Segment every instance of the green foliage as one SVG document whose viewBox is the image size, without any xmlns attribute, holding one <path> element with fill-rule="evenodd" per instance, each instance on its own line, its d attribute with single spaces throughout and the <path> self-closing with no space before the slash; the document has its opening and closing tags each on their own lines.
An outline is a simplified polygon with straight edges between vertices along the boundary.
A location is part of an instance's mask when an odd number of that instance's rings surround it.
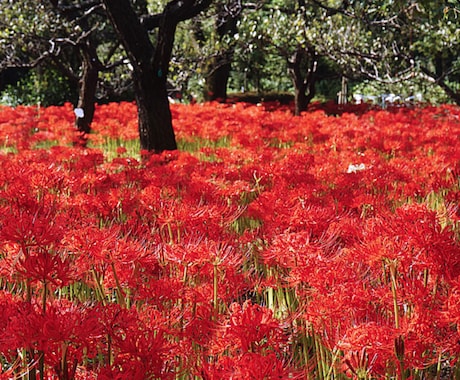
<svg viewBox="0 0 460 380">
<path fill-rule="evenodd" d="M 337 79 L 342 73 L 354 81 L 355 87 L 352 91 L 366 93 L 393 93 L 407 96 L 420 91 L 429 102 L 440 103 L 451 99 L 435 86 L 442 82 L 455 93 L 460 93 L 460 27 L 460 9 L 457 1 L 446 0 L 441 2 L 430 0 L 411 2 L 399 0 L 352 1 L 330 0 L 300 2 L 292 0 L 266 0 L 259 2 L 215 0 L 207 11 L 196 18 L 179 24 L 168 78 L 174 88 L 181 92 L 183 101 L 192 98 L 201 101 L 207 76 L 221 63 L 216 57 L 227 56 L 231 63 L 231 72 L 228 85 L 228 92 L 294 92 L 288 69 L 288 62 L 296 48 L 310 46 L 322 57 L 318 67 L 317 98 L 322 100 L 335 99 L 339 88 Z M 75 48 L 64 41 L 76 41 L 81 31 L 71 22 L 61 15 L 47 2 L 5 0 L 0 15 L 0 63 L 31 65 L 45 53 L 62 49 L 66 54 L 60 58 L 78 77 L 81 59 Z M 99 16 L 90 18 L 90 23 L 98 28 L 96 35 L 98 54 L 106 64 L 116 67 L 111 71 L 104 71 L 100 76 L 99 96 L 103 99 L 117 100 L 132 97 L 131 73 L 126 66 L 119 64 L 125 57 L 121 44 L 117 46 L 108 22 Z M 10 104 L 61 104 L 65 101 L 74 99 L 73 89 L 52 69 L 42 68 L 3 92 L 3 102 Z M 233 3 L 242 5 L 243 9 L 235 33 L 219 34 L 217 30 L 221 9 L 231 7 Z M 137 11 L 162 12 L 168 0 L 134 1 Z"/>
<path fill-rule="evenodd" d="M 0 14 L 0 67 L 6 63 L 11 66 L 17 64 L 21 66 L 30 64 L 36 59 L 45 51 L 52 49 L 50 42 L 53 36 L 69 34 L 68 25 L 62 17 L 52 9 L 51 2 L 46 1 L 40 2 L 32 0 L 23 0 L 19 1 L 7 0 L 2 2 L 2 10 Z"/>
<path fill-rule="evenodd" d="M 21 105 L 31 105 L 40 104 L 44 106 L 55 105 L 61 105 L 67 101 L 76 102 L 76 90 L 72 89 L 67 80 L 55 70 L 47 66 L 43 66 L 32 70 L 15 85 L 10 85 L 3 91 L 0 99 L 0 103 L 12 106 Z"/>
<path fill-rule="evenodd" d="M 104 152 L 104 155 L 107 161 L 111 162 L 114 159 L 118 157 L 123 157 L 127 158 L 131 157 L 140 160 L 141 158 L 140 153 L 140 149 L 139 140 L 125 140 L 118 138 L 114 138 L 109 136 L 105 136 L 102 142 L 96 143 L 90 141 L 87 147 L 98 149 Z"/>
<path fill-rule="evenodd" d="M 278 51 L 270 36 L 271 31 L 270 26 L 273 20 L 273 11 L 267 11 L 261 10 L 258 12 L 248 12 L 240 21 L 238 25 L 238 33 L 235 54 L 234 70 L 231 79 L 231 88 L 237 91 L 252 91 L 261 92 L 274 91 L 283 92 L 288 90 L 292 90 L 292 84 L 287 72 L 287 63 L 285 59 Z"/>
</svg>

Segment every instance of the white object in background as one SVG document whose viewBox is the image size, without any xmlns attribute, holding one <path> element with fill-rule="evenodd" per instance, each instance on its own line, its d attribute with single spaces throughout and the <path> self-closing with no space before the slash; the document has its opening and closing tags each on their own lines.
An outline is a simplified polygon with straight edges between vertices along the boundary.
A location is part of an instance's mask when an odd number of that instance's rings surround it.
<svg viewBox="0 0 460 380">
<path fill-rule="evenodd" d="M 359 171 L 365 170 L 366 168 L 364 163 L 362 163 L 357 165 L 351 164 L 348 166 L 347 173 L 355 173 Z"/>
<path fill-rule="evenodd" d="M 81 108 L 76 108 L 75 107 L 74 112 L 77 118 L 83 118 L 84 116 L 84 110 Z"/>
</svg>

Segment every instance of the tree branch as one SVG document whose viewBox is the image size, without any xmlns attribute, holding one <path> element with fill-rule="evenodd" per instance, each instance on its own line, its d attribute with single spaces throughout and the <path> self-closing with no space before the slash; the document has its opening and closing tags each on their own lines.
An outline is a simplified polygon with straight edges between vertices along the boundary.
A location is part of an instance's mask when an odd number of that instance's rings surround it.
<svg viewBox="0 0 460 380">
<path fill-rule="evenodd" d="M 94 0 L 82 2 L 77 4 L 67 5 L 62 4 L 60 1 L 56 0 L 50 0 L 50 2 L 53 6 L 56 9 L 63 14 L 70 15 L 74 13 L 81 12 L 86 12 L 91 9 L 102 5 L 100 1 L 101 0 Z"/>
<path fill-rule="evenodd" d="M 151 31 L 159 27 L 163 18 L 168 18 L 172 22 L 178 24 L 179 22 L 187 20 L 194 17 L 207 8 L 211 4 L 212 0 L 174 0 L 167 3 L 162 13 L 150 15 L 144 15 L 140 17 L 141 24 L 146 30 Z"/>
<path fill-rule="evenodd" d="M 435 83 L 440 86 L 449 97 L 456 102 L 456 104 L 460 105 L 460 92 L 456 91 L 450 86 L 444 80 L 447 74 L 443 72 L 443 75 L 439 76 L 438 76 L 426 67 L 423 66 L 419 68 L 421 68 L 422 72 L 434 80 L 434 84 Z"/>
</svg>

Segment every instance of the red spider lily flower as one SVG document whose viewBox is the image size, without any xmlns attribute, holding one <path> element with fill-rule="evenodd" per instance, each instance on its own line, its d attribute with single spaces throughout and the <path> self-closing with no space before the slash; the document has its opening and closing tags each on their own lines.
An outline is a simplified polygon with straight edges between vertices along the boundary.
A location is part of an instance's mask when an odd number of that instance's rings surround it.
<svg viewBox="0 0 460 380">
<path fill-rule="evenodd" d="M 371 322 L 362 324 L 349 329 L 342 340 L 337 344 L 337 348 L 345 352 L 344 362 L 347 366 L 349 370 L 357 372 L 363 370 L 367 372 L 372 376 L 385 376 L 388 362 L 397 362 L 394 351 L 394 342 L 398 333 L 391 327 Z M 358 352 L 362 356 L 355 356 Z"/>
<path fill-rule="evenodd" d="M 23 149 L 16 154 L 0 154 L 0 284 L 16 295 L 0 294 L 0 361 L 14 367 L 22 350 L 28 350 L 29 363 L 44 377 L 107 378 L 159 378 L 195 376 L 218 379 L 291 378 L 298 376 L 289 363 L 297 361 L 297 342 L 292 333 L 299 325 L 307 338 L 310 330 L 339 362 L 340 350 L 344 351 L 343 367 L 333 367 L 335 375 L 379 377 L 401 375 L 401 367 L 426 377 L 432 373 L 426 368 L 439 360 L 442 365 L 459 365 L 451 358 L 458 356 L 459 253 L 458 238 L 459 108 L 449 107 L 351 113 L 329 106 L 294 118 L 286 109 L 268 111 L 264 106 L 208 104 L 189 106 L 175 105 L 171 108 L 178 137 L 204 147 L 195 151 L 146 155 L 141 163 L 126 157 L 106 162 L 102 151 L 59 146 L 48 149 L 28 150 L 51 137 L 70 144 L 74 136 L 72 106 L 41 108 L 0 109 L 0 139 L 2 146 Z M 103 142 L 110 138 L 137 139 L 135 104 L 129 103 L 98 105 L 90 141 Z M 272 306 L 280 321 L 266 308 L 240 299 L 266 297 L 268 290 L 295 297 L 287 315 L 276 300 Z M 303 378 L 314 377 L 314 368 L 303 368 Z M 44 353 L 45 370 L 38 369 L 40 350 Z M 82 299 L 70 304 L 65 298 Z M 326 115 L 335 111 L 340 117 Z M 293 323 L 294 329 L 282 328 Z"/>
<path fill-rule="evenodd" d="M 189 304 L 183 311 L 181 322 L 183 326 L 183 331 L 184 343 L 187 341 L 191 342 L 191 346 L 196 348 L 198 345 L 205 354 L 210 356 L 215 355 L 221 352 L 223 348 L 221 342 L 223 331 L 220 325 L 220 321 L 213 321 L 214 314 L 213 305 L 209 302 L 209 298 L 203 299 L 200 289 L 192 289 L 187 292 L 187 301 Z M 200 351 L 192 349 L 188 355 L 196 355 Z"/>
<path fill-rule="evenodd" d="M 198 235 L 186 235 L 179 244 L 168 244 L 164 246 L 164 257 L 171 268 L 183 282 L 186 290 L 195 297 L 202 298 L 208 303 L 211 299 L 213 303 L 220 302 L 227 304 L 233 301 L 248 290 L 249 280 L 240 271 L 244 258 L 242 248 L 237 248 L 229 242 L 217 241 Z"/>
<path fill-rule="evenodd" d="M 11 338 L 9 334 L 10 324 L 17 316 L 22 311 L 23 307 L 27 308 L 21 299 L 2 290 L 0 293 L 0 305 L 2 312 L 0 315 L 0 351 L 10 362 L 14 361 L 14 357 L 16 356 L 16 349 L 20 346 L 21 342 Z"/>
<path fill-rule="evenodd" d="M 447 305 L 447 309 L 445 312 L 448 321 L 454 325 L 460 326 L 460 279 L 458 278 L 451 283 L 452 287 L 449 293 Z"/>
<path fill-rule="evenodd" d="M 205 358 L 199 370 L 199 375 L 205 380 L 233 379 L 235 371 L 235 360 L 232 358 L 227 356 L 223 356 L 216 359 L 209 359 Z"/>
<path fill-rule="evenodd" d="M 38 349 L 43 352 L 45 364 L 54 370 L 58 376 L 71 378 L 75 373 L 77 363 L 81 364 L 90 357 L 94 361 L 97 356 L 100 345 L 102 334 L 102 329 L 98 321 L 97 309 L 83 305 L 73 304 L 62 300 L 48 305 L 45 316 L 42 319 L 43 324 L 39 330 L 41 334 Z"/>
<path fill-rule="evenodd" d="M 255 353 L 246 353 L 237 359 L 236 366 L 240 372 L 241 379 L 258 379 L 262 380 L 267 379 L 299 379 L 304 376 L 297 371 L 292 369 L 274 353 L 270 353 L 266 356 Z M 237 374 L 235 378 L 239 378 Z"/>
<path fill-rule="evenodd" d="M 43 326 L 44 318 L 41 308 L 30 302 L 21 301 L 14 304 L 15 308 L 14 313 L 10 314 L 6 324 L 5 335 L 3 338 L 3 345 L 9 348 L 8 350 L 16 351 L 19 349 L 25 349 L 32 352 L 40 346 L 42 346 L 43 341 L 40 326 Z M 31 358 L 33 361 L 35 358 Z"/>
<path fill-rule="evenodd" d="M 303 377 L 298 371 L 292 369 L 281 360 L 273 353 L 264 354 L 247 352 L 235 358 L 232 358 L 224 356 L 218 359 L 217 363 L 204 363 L 201 370 L 201 374 L 205 380 L 231 379 L 244 380 L 294 379 L 299 379 Z"/>
<path fill-rule="evenodd" d="M 359 351 L 350 351 L 345 353 L 342 360 L 343 364 L 343 372 L 347 374 L 348 377 L 352 378 L 365 378 L 370 377 L 373 372 L 374 363 L 377 358 L 377 354 L 373 354 L 375 356 L 369 357 L 365 346 Z"/>
<path fill-rule="evenodd" d="M 450 328 L 451 332 L 446 343 L 446 350 L 453 352 L 457 352 L 460 348 L 460 304 L 460 279 L 458 278 L 451 282 L 452 289 L 450 289 L 449 294 L 446 301 L 446 309 L 442 312 L 443 317 L 442 319 Z"/>
<path fill-rule="evenodd" d="M 142 292 L 146 296 L 149 291 L 154 295 L 154 290 L 148 290 L 158 279 L 160 272 L 158 257 L 153 254 L 148 249 L 155 246 L 155 240 L 148 244 L 142 243 L 127 236 L 123 236 L 122 229 L 118 226 L 99 228 L 91 226 L 87 226 L 71 232 L 65 240 L 69 254 L 74 258 L 75 266 L 82 279 L 93 285 L 95 281 L 103 280 L 103 285 L 106 290 L 117 289 L 120 297 L 125 297 L 124 291 L 130 291 L 133 297 L 138 297 L 137 291 Z"/>
<path fill-rule="evenodd" d="M 118 103 L 112 103 L 101 105 L 97 105 L 93 122 L 92 127 L 94 135 L 100 135 L 101 137 L 108 138 L 128 140 L 134 140 L 138 138 L 137 121 L 137 113 L 135 104 L 130 102 L 120 102 Z"/>
<path fill-rule="evenodd" d="M 226 339 L 233 344 L 235 350 L 242 350 L 242 352 L 264 352 L 268 349 L 272 349 L 278 351 L 283 343 L 282 331 L 282 327 L 279 321 L 274 318 L 270 309 L 256 304 L 252 304 L 251 300 L 246 300 L 242 306 L 234 302 L 230 307 L 231 313 L 229 323 L 226 332 Z"/>
<path fill-rule="evenodd" d="M 396 260 L 403 271 L 415 271 L 420 273 L 426 269 L 430 271 L 432 280 L 440 276 L 447 279 L 456 278 L 460 273 L 460 262 L 459 247 L 455 243 L 452 231 L 441 228 L 436 212 L 428 210 L 425 205 L 418 206 L 407 206 L 397 209 L 396 215 L 382 218 L 377 218 L 369 224 L 370 228 L 365 239 L 373 246 L 369 251 L 369 260 L 376 262 L 379 266 L 383 259 Z"/>
<path fill-rule="evenodd" d="M 69 284 L 73 278 L 74 280 L 72 264 L 68 258 L 67 255 L 45 249 L 36 249 L 29 251 L 28 255 L 19 258 L 17 264 L 11 268 L 25 279 L 29 280 L 32 285 L 35 282 L 40 282 L 44 284 L 54 285 L 56 287 L 61 287 Z"/>
<path fill-rule="evenodd" d="M 22 199 L 16 204 L 12 199 L 9 207 L 2 207 L 3 214 L 0 220 L 0 236 L 3 240 L 18 243 L 24 250 L 23 254 L 27 254 L 27 247 L 31 247 L 35 246 L 44 247 L 56 244 L 62 239 L 67 219 L 65 215 L 58 212 L 57 204 L 50 204 L 46 202 L 38 202 L 29 198 L 28 200 Z"/>
<path fill-rule="evenodd" d="M 101 371 L 103 377 L 110 373 L 116 374 L 120 371 L 135 374 L 136 379 L 152 377 L 167 378 L 171 377 L 171 368 L 175 368 L 174 356 L 170 354 L 174 348 L 168 338 L 174 331 L 167 326 L 178 322 L 172 314 L 167 318 L 163 316 L 157 311 L 146 307 L 138 313 L 134 308 L 128 310 L 120 308 L 119 305 L 109 305 L 100 309 L 99 317 L 105 336 L 106 348 L 111 350 L 106 354 L 114 360 L 111 368 Z"/>
<path fill-rule="evenodd" d="M 127 151 L 127 149 L 123 146 L 119 146 L 116 151 L 118 156 L 119 156 L 119 157 L 124 155 Z"/>
<path fill-rule="evenodd" d="M 95 377 L 99 380 L 123 380 L 127 379 L 138 380 L 143 380 L 147 378 L 145 377 L 150 375 L 145 372 L 145 369 L 142 362 L 136 361 L 125 366 L 104 367 L 96 371 Z"/>
<path fill-rule="evenodd" d="M 59 376 L 71 376 L 75 369 L 73 364 L 82 363 L 84 351 L 88 357 L 95 357 L 97 353 L 95 344 L 100 337 L 99 326 L 94 312 L 81 305 L 77 306 L 64 301 L 59 302 L 47 305 L 46 314 L 43 314 L 42 307 L 29 303 L 16 303 L 15 311 L 9 315 L 5 325 L 5 339 L 2 344 L 9 348 L 1 352 L 4 354 L 25 349 L 32 355 L 30 359 L 32 363 L 42 357 L 44 365 L 47 370 Z"/>
</svg>

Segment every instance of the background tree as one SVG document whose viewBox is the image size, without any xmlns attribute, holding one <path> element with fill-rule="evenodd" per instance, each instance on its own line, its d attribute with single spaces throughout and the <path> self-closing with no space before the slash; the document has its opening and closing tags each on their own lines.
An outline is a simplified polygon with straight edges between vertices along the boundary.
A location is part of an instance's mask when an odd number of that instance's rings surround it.
<svg viewBox="0 0 460 380">
<path fill-rule="evenodd" d="M 75 81 L 78 81 L 79 89 L 79 96 L 77 104 L 78 111 L 76 114 L 76 125 L 79 130 L 86 133 L 90 132 L 92 120 L 94 116 L 99 72 L 103 70 L 103 65 L 98 56 L 97 49 L 99 43 L 96 39 L 94 32 L 99 29 L 97 21 L 94 24 L 90 18 L 100 7 L 99 3 L 92 1 L 76 5 L 50 0 L 54 10 L 68 21 L 70 26 L 74 26 L 79 34 L 75 40 L 68 37 L 66 42 L 74 47 L 78 52 L 81 59 L 81 64 L 78 77 L 72 72 L 67 73 L 68 77 Z M 66 73 L 66 65 L 59 63 L 62 71 Z M 51 44 L 56 44 L 52 40 Z M 57 48 L 52 45 L 52 49 Z M 97 31 L 101 33 L 102 29 Z"/>
<path fill-rule="evenodd" d="M 410 96 L 420 79 L 438 84 L 452 100 L 459 103 L 459 61 L 458 52 L 460 41 L 460 31 L 458 27 L 457 13 L 449 5 L 450 1 L 444 1 L 442 5 L 437 1 L 392 1 L 384 0 L 368 2 L 354 2 L 348 1 L 334 2 L 309 0 L 331 16 L 317 24 L 313 33 L 309 33 L 310 40 L 318 42 L 318 50 L 338 64 L 347 76 L 362 80 L 363 78 L 389 85 L 399 82 L 405 82 Z"/>
<path fill-rule="evenodd" d="M 204 96 L 205 100 L 218 100 L 225 101 L 227 98 L 227 88 L 230 75 L 234 52 L 235 38 L 238 32 L 238 22 L 242 14 L 243 8 L 242 0 L 230 0 L 217 2 L 215 14 L 213 18 L 215 26 L 215 45 L 217 46 L 216 53 L 207 58 L 206 63 L 206 67 L 204 71 L 205 81 Z"/>
<path fill-rule="evenodd" d="M 173 128 L 167 93 L 167 79 L 177 25 L 182 21 L 192 18 L 205 9 L 210 5 L 211 0 L 174 0 L 167 3 L 161 13 L 143 16 L 136 13 L 131 2 L 127 0 L 102 0 L 111 21 L 124 47 L 133 68 L 133 79 L 138 110 L 140 142 L 142 149 L 150 151 L 160 152 L 164 150 L 173 150 L 177 148 Z M 157 30 L 156 36 L 152 42 L 147 30 Z"/>
<path fill-rule="evenodd" d="M 117 39 L 104 20 L 105 16 L 100 2 L 96 0 L 91 0 L 75 3 L 68 1 L 57 1 L 53 0 L 38 2 L 28 0 L 10 1 L 5 3 L 0 16 L 0 23 L 3 27 L 0 33 L 1 37 L 0 50 L 4 52 L 4 56 L 0 63 L 0 68 L 20 68 L 51 67 L 67 79 L 74 88 L 78 88 L 78 100 L 76 106 L 81 110 L 76 120 L 76 126 L 81 132 L 89 133 L 94 113 L 100 71 L 108 72 L 124 63 L 124 58 L 114 62 L 113 57 L 119 44 Z M 99 59 L 100 54 L 104 55 L 104 60 Z M 109 49 L 108 44 L 114 45 Z"/>
<path fill-rule="evenodd" d="M 458 56 L 459 30 L 455 21 L 459 15 L 448 1 L 442 5 L 434 1 L 390 1 L 386 0 L 366 2 L 324 0 L 286 1 L 266 0 L 255 14 L 245 14 L 238 27 L 238 36 L 241 41 L 237 46 L 234 66 L 240 68 L 240 77 L 244 73 L 245 85 L 255 77 L 257 90 L 262 90 L 267 79 L 275 72 L 281 77 L 280 69 L 291 73 L 296 101 L 296 112 L 303 110 L 314 95 L 319 83 L 324 84 L 323 75 L 348 78 L 356 82 L 381 83 L 382 90 L 404 86 L 405 94 L 409 97 L 418 91 L 431 87 L 427 82 L 436 83 L 455 101 L 458 94 Z M 286 64 L 272 57 L 284 57 Z M 336 78 L 330 83 L 338 83 Z M 335 96 L 335 90 L 329 96 Z M 234 78 L 239 74 L 233 73 Z M 270 61 L 278 63 L 273 65 Z"/>
<path fill-rule="evenodd" d="M 400 49 L 400 57 L 408 63 L 415 62 L 416 68 L 430 78 L 432 82 L 439 86 L 453 101 L 460 105 L 460 32 L 459 23 L 460 11 L 451 5 L 459 2 L 445 1 L 442 7 L 439 1 L 422 1 L 418 2 L 412 1 L 411 6 L 399 14 L 401 32 Z"/>
<path fill-rule="evenodd" d="M 273 18 L 271 14 L 276 7 L 276 1 L 269 0 L 255 3 L 247 2 L 243 4 L 243 12 L 237 24 L 237 34 L 234 35 L 234 41 L 233 68 L 229 83 L 233 91 L 250 92 L 256 93 L 257 95 L 264 96 L 270 91 L 277 92 L 283 92 L 291 88 L 291 83 L 287 75 L 287 65 L 283 58 L 278 52 L 270 34 L 274 30 L 269 30 L 269 25 L 276 30 Z"/>
<path fill-rule="evenodd" d="M 140 133 L 143 147 L 149 150 L 174 149 L 175 144 L 166 97 L 173 87 L 176 93 L 207 99 L 225 99 L 227 92 L 255 92 L 257 99 L 270 97 L 270 92 L 295 94 L 297 114 L 305 109 L 313 98 L 335 98 L 342 75 L 364 90 L 379 86 L 375 91 L 397 91 L 409 96 L 419 91 L 432 91 L 435 83 L 452 100 L 459 102 L 460 75 L 458 54 L 460 31 L 457 27 L 460 14 L 453 1 L 412 0 L 408 2 L 397 0 L 377 0 L 368 2 L 344 0 L 231 0 L 197 1 L 138 0 L 126 1 L 124 5 L 134 11 L 134 20 L 140 24 L 139 35 L 143 34 L 149 45 L 140 61 L 151 59 L 151 72 L 155 78 L 154 90 L 144 89 L 154 82 L 141 76 L 133 58 L 129 66 L 125 48 L 108 19 L 101 0 L 52 0 L 39 2 L 4 0 L 0 17 L 0 67 L 39 68 L 19 84 L 26 93 L 34 94 L 52 81 L 57 84 L 47 88 L 46 95 L 50 102 L 61 102 L 69 97 L 59 98 L 60 94 L 79 89 L 80 99 L 75 105 L 84 110 L 85 119 L 78 119 L 80 130 L 88 130 L 94 101 L 129 99 L 136 90 L 142 99 L 149 98 L 154 91 L 155 104 L 145 108 L 158 110 L 155 116 L 140 108 Z M 170 142 L 157 147 L 153 140 Z"/>
<path fill-rule="evenodd" d="M 272 21 L 266 24 L 268 28 L 266 32 L 268 36 L 271 36 L 270 43 L 275 46 L 278 53 L 286 60 L 289 73 L 293 83 L 295 104 L 295 114 L 297 115 L 306 110 L 308 105 L 316 94 L 316 83 L 318 75 L 317 71 L 319 63 L 320 57 L 315 46 L 314 41 L 308 41 L 306 35 L 307 31 L 310 26 L 310 20 L 316 16 L 312 9 L 306 7 L 305 1 L 301 0 L 297 1 L 289 1 L 285 3 L 280 7 L 272 9 L 270 16 Z"/>
<path fill-rule="evenodd" d="M 25 87 L 22 95 L 19 88 L 16 92 L 20 101 L 49 102 L 57 101 L 62 94 L 56 93 L 45 85 L 49 82 L 53 82 L 57 72 L 55 63 L 62 59 L 66 61 L 66 66 L 73 66 L 69 71 L 74 71 L 80 63 L 74 58 L 74 54 L 64 44 L 52 45 L 52 40 L 57 37 L 68 36 L 68 30 L 64 24 L 60 22 L 61 17 L 52 10 L 49 3 L 39 3 L 27 0 L 17 1 L 2 1 L 2 10 L 0 14 L 0 72 L 5 73 L 20 73 L 16 79 L 21 81 L 20 86 Z M 33 74 L 27 82 L 27 78 L 34 67 L 40 67 Z M 77 90 L 78 82 L 72 81 L 69 85 Z M 58 50 L 61 57 L 53 57 Z M 48 91 L 45 97 L 42 87 Z M 57 86 L 58 90 L 62 90 L 62 86 Z M 53 45 L 57 49 L 52 49 Z"/>
<path fill-rule="evenodd" d="M 307 109 L 308 105 L 316 94 L 316 86 L 319 81 L 324 80 L 331 75 L 331 67 L 327 62 L 324 54 L 319 54 L 316 46 L 317 42 L 308 38 L 308 34 L 315 25 L 313 21 L 321 15 L 316 6 L 301 0 L 278 1 L 277 0 L 265 1 L 261 7 L 254 12 L 252 23 L 246 20 L 239 26 L 239 35 L 242 41 L 240 45 L 243 51 L 241 55 L 247 55 L 255 46 L 255 52 L 252 56 L 262 67 L 261 72 L 264 76 L 267 69 L 274 73 L 278 78 L 284 78 L 283 88 L 287 89 L 285 82 L 291 81 L 289 88 L 293 88 L 295 104 L 295 113 L 299 114 Z M 248 66 L 252 68 L 259 66 L 250 62 Z M 263 54 L 263 61 L 257 56 Z"/>
</svg>

